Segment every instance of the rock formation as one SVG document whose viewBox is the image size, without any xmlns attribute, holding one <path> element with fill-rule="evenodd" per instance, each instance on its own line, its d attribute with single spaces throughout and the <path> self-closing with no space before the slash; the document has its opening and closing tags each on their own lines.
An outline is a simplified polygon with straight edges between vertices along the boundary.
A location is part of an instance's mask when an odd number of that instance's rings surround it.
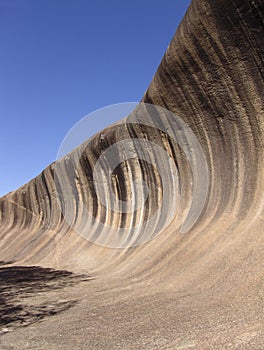
<svg viewBox="0 0 264 350">
<path fill-rule="evenodd" d="M 93 171 L 97 160 L 112 145 L 128 138 L 147 141 L 148 145 L 155 143 L 169 154 L 177 169 L 183 210 L 190 207 L 194 177 L 181 147 L 164 132 L 147 125 L 143 126 L 131 123 L 114 124 L 89 140 L 89 147 L 81 146 L 59 161 L 72 203 L 70 222 L 65 220 L 62 207 L 65 203 L 64 193 L 56 188 L 55 170 L 57 164 L 52 164 L 33 180 L 0 200 L 0 260 L 27 265 L 37 264 L 42 266 L 87 272 L 96 278 L 90 285 L 91 307 L 97 310 L 91 317 L 85 302 L 87 314 L 82 310 L 72 321 L 66 319 L 64 339 L 56 349 L 74 343 L 74 335 L 67 337 L 67 329 L 85 324 L 89 340 L 83 334 L 80 338 L 81 348 L 114 349 L 184 349 L 235 348 L 260 349 L 264 343 L 263 326 L 264 267 L 263 262 L 264 239 L 263 234 L 263 164 L 264 123 L 263 106 L 263 2 L 259 0 L 193 0 L 166 52 L 154 77 L 142 99 L 142 103 L 158 106 L 175 114 L 191 129 L 202 148 L 208 168 L 208 190 L 201 214 L 187 233 L 180 233 L 180 214 L 146 244 L 133 245 L 133 235 L 127 237 L 127 245 L 121 249 L 96 243 L 99 236 L 108 234 L 83 218 L 83 207 L 87 206 L 102 225 L 111 222 L 117 231 L 138 221 L 143 217 L 146 223 L 159 207 L 162 196 L 161 179 L 154 165 L 160 160 L 138 161 L 137 156 L 119 164 L 112 175 L 111 182 L 113 193 L 122 201 L 128 201 L 132 192 L 132 181 L 136 176 L 149 186 L 149 197 L 142 207 L 132 213 L 108 211 L 98 198 L 93 180 Z M 75 231 L 88 230 L 93 241 L 86 239 Z M 41 332 L 52 332 L 44 322 L 37 334 L 39 340 Z M 173 167 L 164 164 L 167 174 L 173 178 Z M 73 165 L 77 153 L 80 161 L 77 173 Z M 108 199 L 110 188 L 105 186 L 103 196 Z M 17 334 L 22 348 L 26 348 L 21 334 Z M 99 322 L 95 331 L 90 322 Z M 143 190 L 143 186 L 136 189 L 137 196 Z M 153 148 L 145 153 L 154 154 Z M 174 202 L 172 195 L 167 201 Z M 11 334 L 9 340 L 13 346 Z"/>
</svg>

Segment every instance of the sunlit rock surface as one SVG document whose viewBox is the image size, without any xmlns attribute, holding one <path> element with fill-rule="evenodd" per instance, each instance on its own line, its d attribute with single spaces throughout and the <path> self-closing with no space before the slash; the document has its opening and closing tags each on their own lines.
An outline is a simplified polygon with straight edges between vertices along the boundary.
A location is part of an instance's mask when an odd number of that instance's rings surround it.
<svg viewBox="0 0 264 350">
<path fill-rule="evenodd" d="M 63 180 L 71 191 L 71 222 L 67 222 L 63 214 L 64 193 L 56 188 L 54 178 L 55 164 L 50 165 L 40 175 L 18 190 L 0 199 L 0 257 L 5 273 L 16 266 L 39 266 L 89 275 L 86 281 L 72 285 L 65 283 L 59 290 L 43 291 L 31 297 L 40 304 L 50 298 L 59 311 L 50 317 L 46 311 L 41 319 L 37 317 L 24 329 L 11 322 L 1 323 L 0 349 L 228 349 L 263 349 L 264 340 L 263 297 L 264 274 L 263 253 L 263 205 L 263 143 L 264 139 L 263 98 L 263 2 L 250 0 L 193 0 L 182 22 L 178 28 L 148 89 L 142 98 L 142 102 L 165 108 L 184 121 L 194 134 L 202 148 L 208 168 L 208 193 L 199 217 L 187 233 L 180 232 L 181 219 L 192 200 L 193 173 L 181 147 L 163 132 L 148 126 L 141 128 L 137 125 L 121 123 L 111 126 L 91 139 L 87 148 L 78 148 L 60 161 L 64 174 Z M 112 175 L 111 188 L 116 197 L 123 201 L 130 200 L 132 194 L 144 192 L 144 183 L 148 185 L 148 200 L 138 209 L 131 213 L 109 211 L 98 199 L 93 182 L 93 170 L 98 159 L 112 144 L 130 138 L 143 140 L 149 145 L 155 143 L 168 153 L 175 165 L 163 169 L 172 179 L 176 168 L 181 192 L 182 212 L 154 237 L 144 244 L 134 245 L 134 237 L 132 233 L 120 249 L 96 242 L 101 235 L 107 236 L 106 228 L 100 229 L 82 217 L 85 205 L 102 226 L 111 223 L 115 229 L 130 228 L 141 220 L 148 222 L 162 203 L 162 184 L 154 163 L 164 160 L 138 161 L 135 152 L 133 159 L 120 163 Z M 78 171 L 73 167 L 75 154 L 80 154 Z M 132 185 L 136 177 L 143 183 L 133 190 Z M 102 195 L 109 199 L 109 187 L 105 186 Z M 89 233 L 89 240 L 79 234 L 82 230 Z M 168 200 L 173 204 L 173 197 L 171 193 Z M 152 154 L 150 150 L 146 147 L 146 154 Z"/>
</svg>

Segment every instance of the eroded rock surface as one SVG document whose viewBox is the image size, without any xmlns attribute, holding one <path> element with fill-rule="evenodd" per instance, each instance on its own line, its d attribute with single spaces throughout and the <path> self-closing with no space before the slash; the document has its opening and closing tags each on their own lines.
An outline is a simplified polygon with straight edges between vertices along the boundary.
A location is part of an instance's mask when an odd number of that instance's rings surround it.
<svg viewBox="0 0 264 350">
<path fill-rule="evenodd" d="M 82 297 L 82 301 L 72 306 L 71 310 L 57 315 L 36 325 L 5 334 L 1 339 L 2 349 L 219 349 L 263 349 L 264 340 L 263 299 L 264 295 L 263 236 L 263 144 L 264 138 L 263 91 L 263 2 L 250 0 L 193 0 L 182 22 L 178 28 L 148 89 L 143 96 L 142 102 L 166 108 L 183 120 L 194 133 L 205 154 L 209 173 L 209 188 L 205 205 L 198 220 L 189 232 L 182 235 L 179 231 L 178 217 L 154 239 L 137 247 L 130 247 L 129 240 L 126 249 L 116 249 L 97 245 L 74 232 L 74 224 L 96 233 L 96 227 L 81 220 L 84 204 L 102 224 L 110 219 L 117 230 L 143 218 L 147 222 L 158 207 L 162 197 L 160 177 L 152 163 L 130 160 L 120 164 L 113 175 L 111 187 L 118 198 L 125 201 L 131 194 L 131 178 L 140 177 L 150 186 L 149 199 L 141 209 L 132 214 L 107 212 L 96 196 L 92 175 L 96 161 L 109 146 L 127 138 L 135 138 L 154 142 L 167 151 L 179 172 L 180 185 L 183 192 L 182 200 L 187 206 L 191 199 L 192 172 L 179 145 L 163 133 L 152 128 L 128 124 L 114 125 L 105 130 L 92 138 L 89 148 L 82 149 L 78 175 L 72 165 L 77 149 L 61 161 L 65 171 L 65 180 L 71 189 L 74 212 L 71 223 L 65 221 L 60 208 L 64 198 L 58 203 L 54 177 L 54 164 L 50 165 L 37 177 L 24 186 L 0 199 L 0 260 L 13 262 L 10 266 L 39 264 L 43 266 L 91 273 L 94 279 L 67 293 L 67 300 L 76 300 L 76 296 Z M 104 197 L 108 196 L 110 189 L 106 187 Z"/>
</svg>

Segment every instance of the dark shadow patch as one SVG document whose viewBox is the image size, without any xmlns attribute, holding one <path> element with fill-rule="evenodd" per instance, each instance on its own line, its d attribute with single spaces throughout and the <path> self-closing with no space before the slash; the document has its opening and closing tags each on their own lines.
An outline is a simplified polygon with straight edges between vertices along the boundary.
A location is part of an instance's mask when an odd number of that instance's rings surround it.
<svg viewBox="0 0 264 350">
<path fill-rule="evenodd" d="M 9 265 L 15 263 L 15 261 L 0 261 L 0 266 Z"/>
<path fill-rule="evenodd" d="M 0 334 L 1 332 L 1 327 L 13 327 L 26 326 L 42 319 L 48 316 L 51 316 L 67 310 L 76 304 L 77 300 L 70 300 L 42 302 L 32 305 L 25 304 L 25 298 L 32 297 L 37 298 L 37 294 L 45 292 L 45 299 L 47 299 L 47 293 L 57 289 L 61 289 L 85 281 L 91 280 L 91 277 L 87 275 L 79 275 L 63 270 L 56 270 L 49 268 L 44 268 L 36 266 L 29 267 L 19 266 L 14 266 L 10 267 L 4 267 L 0 268 Z"/>
</svg>

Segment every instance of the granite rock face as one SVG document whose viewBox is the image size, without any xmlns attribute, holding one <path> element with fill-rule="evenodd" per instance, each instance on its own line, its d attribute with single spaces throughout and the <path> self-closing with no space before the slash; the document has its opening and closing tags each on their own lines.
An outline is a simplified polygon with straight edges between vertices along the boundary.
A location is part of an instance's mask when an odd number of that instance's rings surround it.
<svg viewBox="0 0 264 350">
<path fill-rule="evenodd" d="M 161 178 L 154 166 L 161 160 L 156 159 L 152 143 L 156 144 L 169 154 L 175 166 L 164 165 L 164 172 L 173 179 L 173 169 L 177 169 L 182 202 L 182 216 L 190 206 L 194 177 L 181 147 L 164 132 L 151 127 L 128 123 L 114 124 L 89 140 L 89 147 L 80 146 L 60 161 L 64 180 L 70 190 L 72 207 L 70 223 L 61 209 L 65 203 L 65 193 L 58 191 L 54 177 L 56 163 L 52 164 L 26 185 L 0 199 L 0 260 L 62 268 L 78 271 L 88 271 L 108 278 L 113 290 L 124 290 L 124 310 L 137 310 L 136 297 L 155 299 L 157 327 L 159 339 L 147 327 L 150 321 L 142 317 L 149 344 L 138 329 L 136 339 L 131 336 L 125 346 L 120 339 L 128 334 L 128 326 L 120 326 L 120 335 L 118 339 L 104 333 L 101 337 L 115 348 L 175 349 L 180 348 L 235 348 L 260 349 L 263 344 L 263 254 L 264 244 L 263 233 L 263 174 L 264 119 L 263 108 L 264 83 L 263 78 L 263 2 L 255 0 L 193 0 L 166 52 L 154 77 L 142 99 L 142 103 L 158 106 L 169 111 L 181 119 L 192 131 L 202 148 L 208 168 L 208 189 L 205 202 L 199 217 L 189 231 L 183 235 L 179 230 L 181 215 L 176 215 L 174 220 L 145 245 L 133 246 L 133 234 L 127 236 L 125 249 L 118 249 L 86 239 L 76 232 L 89 231 L 89 237 L 107 236 L 107 232 L 83 217 L 83 207 L 87 207 L 102 225 L 110 222 L 117 231 L 124 227 L 128 229 L 141 220 L 148 222 L 162 202 Z M 116 143 L 128 139 L 138 139 L 147 142 L 145 152 L 154 156 L 151 162 L 138 161 L 136 151 L 128 161 L 120 162 L 112 175 L 110 187 L 103 186 L 102 196 L 108 200 L 110 188 L 119 200 L 128 201 L 132 193 L 138 196 L 143 189 L 143 182 L 149 186 L 149 199 L 137 210 L 132 213 L 110 211 L 100 201 L 96 193 L 93 180 L 94 167 L 103 152 Z M 181 305 L 177 322 L 171 309 L 178 310 L 172 301 L 176 296 Z M 142 185 L 133 192 L 132 179 L 141 178 Z M 73 165 L 77 153 L 79 161 L 77 173 Z M 152 308 L 144 298 L 146 313 Z M 110 296 L 104 294 L 103 300 L 108 304 Z M 173 203 L 173 192 L 167 200 Z M 155 286 L 151 292 L 148 288 L 153 282 Z M 115 312 L 124 314 L 117 306 Z M 96 348 L 91 339 L 90 348 Z M 114 306 L 119 302 L 113 297 Z M 198 327 L 198 318 L 203 319 Z M 154 116 L 147 113 L 149 120 Z M 115 152 L 122 152 L 122 146 Z M 188 333 L 189 341 L 184 342 Z"/>
</svg>

